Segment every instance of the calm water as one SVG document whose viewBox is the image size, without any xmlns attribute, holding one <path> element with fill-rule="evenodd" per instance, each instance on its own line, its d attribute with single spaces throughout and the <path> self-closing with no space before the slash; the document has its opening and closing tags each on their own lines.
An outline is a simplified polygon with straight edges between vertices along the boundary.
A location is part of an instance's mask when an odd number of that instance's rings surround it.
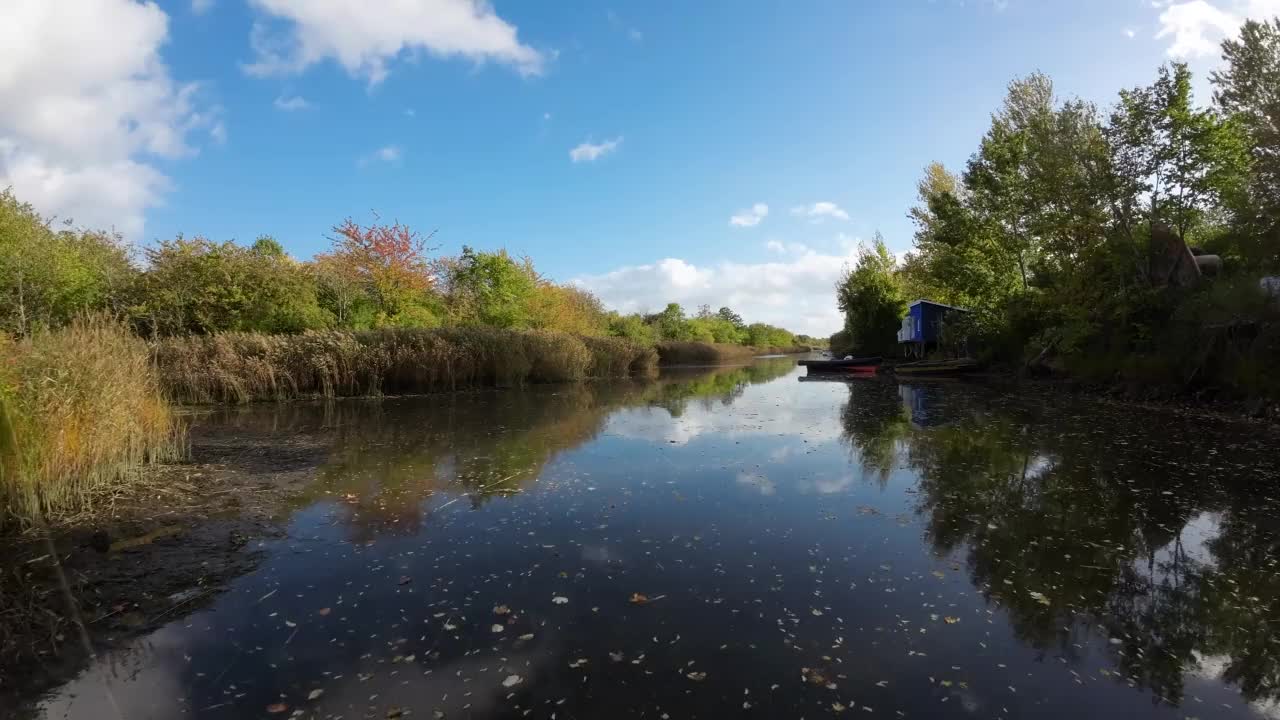
<svg viewBox="0 0 1280 720">
<path fill-rule="evenodd" d="M 1276 451 L 1254 429 L 1058 399 L 1048 402 L 960 383 L 798 382 L 800 371 L 784 359 L 749 368 L 668 376 L 656 384 L 536 389 L 318 406 L 261 407 L 209 422 L 245 427 L 324 429 L 329 451 L 314 483 L 288 516 L 286 537 L 264 542 L 267 559 L 208 605 L 101 661 L 43 705 L 47 717 L 111 718 L 113 702 L 125 718 L 345 717 L 499 718 L 930 717 L 1239 717 L 1280 715 L 1280 579 L 1277 575 Z"/>
</svg>

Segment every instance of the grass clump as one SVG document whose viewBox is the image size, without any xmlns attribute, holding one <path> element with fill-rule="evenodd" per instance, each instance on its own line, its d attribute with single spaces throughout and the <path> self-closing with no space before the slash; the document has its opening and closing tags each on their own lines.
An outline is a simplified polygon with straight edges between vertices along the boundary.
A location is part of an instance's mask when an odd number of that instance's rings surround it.
<svg viewBox="0 0 1280 720">
<path fill-rule="evenodd" d="M 621 377 L 651 372 L 653 351 L 626 340 L 581 337 L 552 331 L 523 331 L 458 327 L 429 329 L 387 329 L 368 331 L 315 331 L 290 336 L 237 332 L 163 339 L 154 348 L 164 386 L 174 400 L 186 403 L 238 403 L 311 397 L 342 397 L 421 393 L 490 386 L 509 387 L 532 383 L 570 382 L 590 377 Z"/>
<path fill-rule="evenodd" d="M 185 435 L 165 399 L 146 344 L 119 323 L 84 318 L 58 330 L 40 332 L 21 340 L 0 337 L 0 444 L 0 522 L 62 516 L 91 510 L 97 498 L 135 483 L 140 465 L 179 458 L 185 451 Z"/>
</svg>

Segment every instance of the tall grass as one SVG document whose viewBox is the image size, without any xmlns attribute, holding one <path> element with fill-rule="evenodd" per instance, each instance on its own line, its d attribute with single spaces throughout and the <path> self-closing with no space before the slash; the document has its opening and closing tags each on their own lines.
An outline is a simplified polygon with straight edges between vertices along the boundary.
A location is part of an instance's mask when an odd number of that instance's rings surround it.
<svg viewBox="0 0 1280 720">
<path fill-rule="evenodd" d="M 66 515 L 92 508 L 95 498 L 135 481 L 141 464 L 178 458 L 185 450 L 185 437 L 162 393 L 147 345 L 121 325 L 106 320 L 82 319 L 62 329 L 42 332 L 23 340 L 0 338 L 0 431 L 6 436 L 0 440 L 0 521 Z"/>
<path fill-rule="evenodd" d="M 672 341 L 658 343 L 656 349 L 662 365 L 699 365 L 744 362 L 759 354 L 758 350 L 752 347 L 732 344 L 715 344 L 699 342 L 687 342 Z"/>
<path fill-rule="evenodd" d="M 589 377 L 620 377 L 650 373 L 657 360 L 652 351 L 627 341 L 580 337 L 549 331 L 515 331 L 486 328 L 441 328 L 437 329 L 388 329 L 362 332 L 324 331 L 287 335 L 232 333 L 163 339 L 155 346 L 156 359 L 165 389 L 173 400 L 188 403 L 245 402 L 313 397 L 373 396 L 385 394 L 408 394 L 488 386 L 510 387 L 530 383 L 574 381 Z"/>
</svg>

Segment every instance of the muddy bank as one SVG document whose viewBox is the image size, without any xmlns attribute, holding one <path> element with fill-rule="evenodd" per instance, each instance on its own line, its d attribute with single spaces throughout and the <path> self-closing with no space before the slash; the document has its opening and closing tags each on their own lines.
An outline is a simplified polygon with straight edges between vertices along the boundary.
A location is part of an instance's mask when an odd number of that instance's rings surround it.
<svg viewBox="0 0 1280 720">
<path fill-rule="evenodd" d="M 101 653 L 210 603 L 229 581 L 254 569 L 262 558 L 261 541 L 282 534 L 282 507 L 305 487 L 329 452 L 321 427 L 291 427 L 286 431 L 268 427 L 212 428 L 193 415 L 190 461 L 148 469 L 139 492 L 112 500 L 89 516 L 61 523 L 42 533 L 32 530 L 0 537 L 0 707 L 17 707 L 81 671 L 92 653 Z"/>
</svg>

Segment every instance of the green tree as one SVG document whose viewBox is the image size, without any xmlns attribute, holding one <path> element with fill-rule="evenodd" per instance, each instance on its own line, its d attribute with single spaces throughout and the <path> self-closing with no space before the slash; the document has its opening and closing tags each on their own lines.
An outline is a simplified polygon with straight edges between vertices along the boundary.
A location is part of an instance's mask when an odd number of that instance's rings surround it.
<svg viewBox="0 0 1280 720">
<path fill-rule="evenodd" d="M 334 318 L 318 304 L 315 280 L 309 269 L 286 255 L 273 253 L 270 245 L 260 242 L 249 249 L 230 242 L 216 242 L 200 237 L 189 239 L 179 236 L 175 239 L 162 241 L 146 251 L 148 267 L 139 284 L 137 302 L 131 310 L 139 326 L 151 334 L 209 333 L 232 330 L 271 332 L 295 332 L 328 326 Z"/>
<path fill-rule="evenodd" d="M 78 314 L 88 311 L 105 311 L 118 314 L 126 307 L 129 290 L 136 274 L 126 245 L 118 236 L 100 232 L 77 230 L 70 227 L 56 231 L 28 204 L 20 202 L 9 189 L 0 193 L 0 329 L 19 334 L 29 334 L 33 329 L 64 325 Z"/>
<path fill-rule="evenodd" d="M 464 245 L 461 256 L 449 266 L 448 274 L 447 301 L 452 315 L 457 322 L 503 328 L 529 328 L 532 320 L 532 304 L 538 288 L 538 278 L 530 263 L 518 263 L 503 250 L 494 253 L 480 252 Z"/>
<path fill-rule="evenodd" d="M 638 314 L 623 315 L 613 312 L 608 314 L 606 321 L 608 335 L 628 339 L 646 345 L 651 345 L 658 340 L 656 329 L 651 325 L 645 322 L 644 318 Z"/>
<path fill-rule="evenodd" d="M 1106 133 L 1112 149 L 1116 184 L 1139 214 L 1123 213 L 1113 219 L 1121 224 L 1128 223 L 1143 226 L 1166 225 L 1183 240 L 1191 242 L 1213 204 L 1237 196 L 1243 189 L 1248 170 L 1248 142 L 1240 124 L 1209 109 L 1196 109 L 1191 97 L 1191 74 L 1184 63 L 1161 67 L 1156 82 L 1147 87 L 1123 91 Z"/>
<path fill-rule="evenodd" d="M 1249 236 L 1248 254 L 1270 269 L 1280 268 L 1280 16 L 1267 21 L 1248 20 L 1241 29 L 1239 39 L 1228 39 L 1223 44 L 1224 67 L 1209 76 L 1216 88 L 1214 97 L 1219 107 L 1243 126 L 1250 135 L 1252 168 L 1248 185 L 1247 202 L 1237 205 L 1236 212 Z"/>
<path fill-rule="evenodd" d="M 860 246 L 856 267 L 846 270 L 836 287 L 838 304 L 845 317 L 845 330 L 849 333 L 852 347 L 860 352 L 888 355 L 895 354 L 897 340 L 896 336 L 905 308 L 900 279 L 897 274 L 893 257 L 889 252 L 881 235 L 877 233 L 871 246 Z"/>
</svg>

